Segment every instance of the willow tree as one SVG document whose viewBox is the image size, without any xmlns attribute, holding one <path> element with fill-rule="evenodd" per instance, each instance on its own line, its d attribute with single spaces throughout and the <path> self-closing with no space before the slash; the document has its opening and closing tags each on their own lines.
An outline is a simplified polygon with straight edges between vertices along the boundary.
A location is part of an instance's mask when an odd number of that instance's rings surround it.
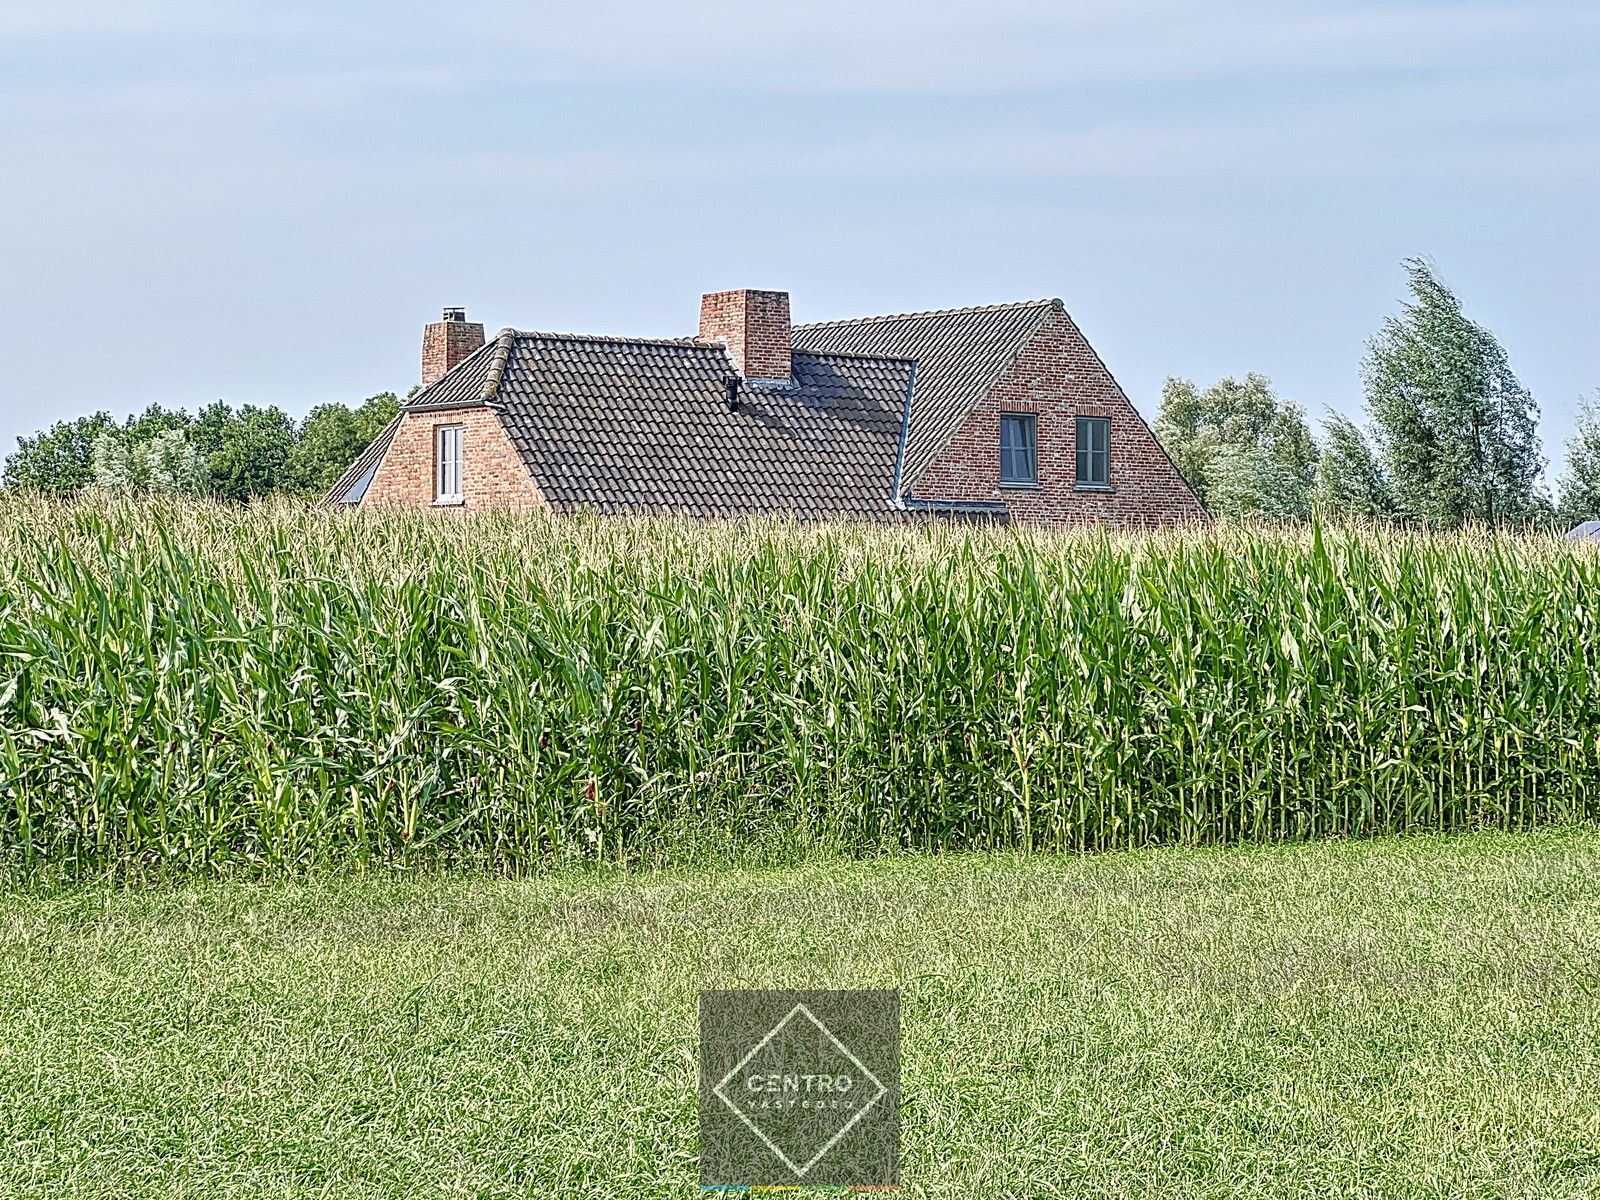
<svg viewBox="0 0 1600 1200">
<path fill-rule="evenodd" d="M 1364 433 L 1348 416 L 1330 411 L 1324 421 L 1323 440 L 1312 497 L 1315 510 L 1323 516 L 1337 519 L 1390 517 L 1394 511 L 1393 488 Z"/>
<path fill-rule="evenodd" d="M 1315 473 L 1318 449 L 1301 407 L 1278 396 L 1267 378 L 1251 372 L 1241 381 L 1229 376 L 1202 390 L 1188 379 L 1169 378 L 1164 385 L 1161 408 L 1153 429 L 1158 439 L 1200 499 L 1218 516 L 1261 516 L 1282 519 L 1309 516 L 1309 496 Z"/>
<path fill-rule="evenodd" d="M 1469 522 L 1520 523 L 1547 517 L 1551 507 L 1538 486 L 1544 463 L 1537 432 L 1538 410 L 1533 398 L 1512 371 L 1505 349 L 1491 332 L 1466 316 L 1459 301 L 1426 261 L 1413 258 L 1405 263 L 1412 297 L 1400 314 L 1387 320 L 1370 344 L 1364 368 L 1367 401 L 1397 516 L 1423 525 L 1453 527 Z"/>
<path fill-rule="evenodd" d="M 1558 513 L 1569 527 L 1587 520 L 1600 519 L 1600 390 L 1593 400 L 1580 401 L 1575 434 L 1567 443 L 1567 467 L 1559 491 Z"/>
</svg>

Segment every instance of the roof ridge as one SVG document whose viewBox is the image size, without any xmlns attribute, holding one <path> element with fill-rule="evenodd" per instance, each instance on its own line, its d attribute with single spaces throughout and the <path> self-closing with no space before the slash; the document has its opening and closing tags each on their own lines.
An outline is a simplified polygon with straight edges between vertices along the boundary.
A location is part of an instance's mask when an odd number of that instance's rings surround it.
<svg viewBox="0 0 1600 1200">
<path fill-rule="evenodd" d="M 1042 298 L 1038 299 L 901 313 L 889 314 L 804 323 L 792 326 L 796 330 L 864 324 L 878 322 L 978 314 L 1013 309 L 1041 308 L 1051 306 L 1064 309 L 1063 302 L 1058 298 Z"/>
<path fill-rule="evenodd" d="M 841 358 L 861 361 L 902 363 L 914 363 L 918 360 L 913 356 L 892 355 L 853 351 L 821 350 L 804 347 L 794 347 L 791 353 L 823 358 Z"/>
<path fill-rule="evenodd" d="M 541 338 L 566 342 L 597 343 L 615 345 L 633 345 L 701 348 L 711 350 L 727 350 L 722 342 L 697 337 L 663 338 L 631 337 L 623 335 L 586 334 L 531 330 L 519 330 L 508 327 L 497 333 L 496 338 Z M 846 351 L 827 351 L 795 346 L 793 352 L 822 357 L 836 357 L 857 360 L 891 362 L 915 362 L 915 357 Z M 504 363 L 500 362 L 498 367 L 503 371 Z M 492 387 L 488 395 L 495 394 Z"/>
<path fill-rule="evenodd" d="M 487 374 L 480 398 L 485 402 L 491 401 L 497 397 L 501 381 L 510 356 L 515 337 L 515 331 L 509 328 L 504 328 L 496 334 L 494 341 L 495 348 L 489 364 Z"/>
<path fill-rule="evenodd" d="M 618 344 L 637 344 L 644 345 L 717 347 L 719 343 L 692 337 L 668 338 L 656 338 L 621 335 L 589 334 L 534 330 L 520 330 L 508 327 L 502 330 L 497 337 L 509 334 L 516 338 L 543 338 L 562 341 L 595 342 Z"/>
</svg>

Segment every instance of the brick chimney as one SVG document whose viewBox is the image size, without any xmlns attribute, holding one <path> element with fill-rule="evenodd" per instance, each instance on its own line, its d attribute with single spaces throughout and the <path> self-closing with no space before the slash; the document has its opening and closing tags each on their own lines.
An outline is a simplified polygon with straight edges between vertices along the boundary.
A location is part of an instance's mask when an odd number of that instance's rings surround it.
<svg viewBox="0 0 1600 1200">
<path fill-rule="evenodd" d="M 725 344 L 741 376 L 747 379 L 789 382 L 792 376 L 789 293 L 781 291 L 740 289 L 706 294 L 702 298 L 698 338 Z"/>
<path fill-rule="evenodd" d="M 442 320 L 428 324 L 425 328 L 422 350 L 422 385 L 426 387 L 444 376 L 460 362 L 485 344 L 484 326 L 480 323 L 468 323 L 464 308 L 445 308 Z"/>
</svg>

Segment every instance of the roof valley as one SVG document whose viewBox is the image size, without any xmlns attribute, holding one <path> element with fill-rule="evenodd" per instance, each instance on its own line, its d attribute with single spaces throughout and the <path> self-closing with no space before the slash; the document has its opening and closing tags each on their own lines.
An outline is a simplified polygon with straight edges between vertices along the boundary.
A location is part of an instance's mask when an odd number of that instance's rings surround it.
<svg viewBox="0 0 1600 1200">
<path fill-rule="evenodd" d="M 853 319 L 794 327 L 796 347 L 909 358 L 916 362 L 916 385 L 901 477 L 902 491 L 908 491 L 967 416 L 1017 359 L 1051 313 L 1065 311 L 1057 299 Z"/>
<path fill-rule="evenodd" d="M 731 408 L 725 384 L 736 371 L 726 346 L 696 337 L 656 339 L 502 330 L 443 377 L 406 400 L 399 417 L 356 462 L 328 499 L 339 503 L 381 459 L 405 414 L 488 405 L 544 496 L 558 509 L 589 507 L 604 512 L 673 511 L 702 516 L 768 513 L 885 519 L 896 514 L 896 481 L 904 495 L 965 417 L 1009 367 L 1060 301 L 1030 301 L 792 326 L 793 387 L 750 387 Z"/>
</svg>

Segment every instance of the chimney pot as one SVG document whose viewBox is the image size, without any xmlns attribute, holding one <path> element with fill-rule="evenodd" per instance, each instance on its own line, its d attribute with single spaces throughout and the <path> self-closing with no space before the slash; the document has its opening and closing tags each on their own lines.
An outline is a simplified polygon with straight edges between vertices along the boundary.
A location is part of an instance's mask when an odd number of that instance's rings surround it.
<svg viewBox="0 0 1600 1200">
<path fill-rule="evenodd" d="M 726 346 L 740 376 L 747 379 L 788 382 L 792 380 L 790 301 L 788 292 L 745 289 L 707 293 L 702 297 L 699 336 L 702 340 L 720 342 Z"/>
</svg>

